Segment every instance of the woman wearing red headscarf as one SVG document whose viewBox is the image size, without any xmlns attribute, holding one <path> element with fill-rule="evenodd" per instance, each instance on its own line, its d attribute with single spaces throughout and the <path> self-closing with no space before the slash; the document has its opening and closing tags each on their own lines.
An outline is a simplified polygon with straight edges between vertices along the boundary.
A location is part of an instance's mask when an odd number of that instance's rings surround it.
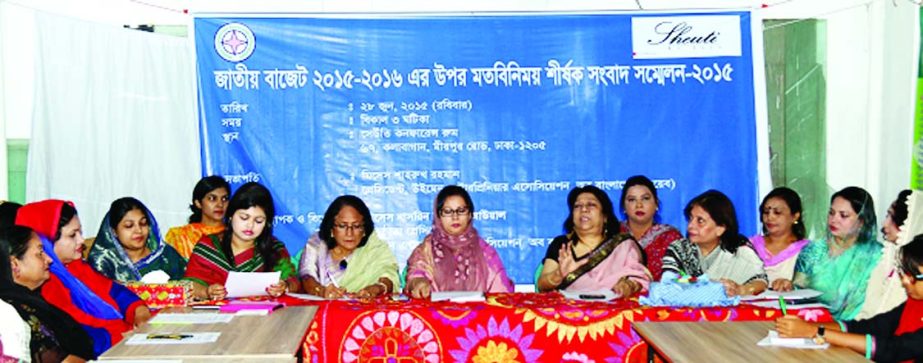
<svg viewBox="0 0 923 363">
<path fill-rule="evenodd" d="M 100 274 L 82 260 L 83 240 L 80 221 L 72 202 L 59 200 L 46 200 L 25 205 L 17 211 L 16 224 L 32 228 L 42 239 L 44 251 L 53 261 L 50 266 L 51 276 L 42 288 L 42 296 L 50 304 L 64 311 L 82 325 L 94 341 L 94 350 L 98 356 L 121 340 L 123 333 L 149 320 L 151 316 L 150 310 L 135 294 L 123 286 Z"/>
</svg>

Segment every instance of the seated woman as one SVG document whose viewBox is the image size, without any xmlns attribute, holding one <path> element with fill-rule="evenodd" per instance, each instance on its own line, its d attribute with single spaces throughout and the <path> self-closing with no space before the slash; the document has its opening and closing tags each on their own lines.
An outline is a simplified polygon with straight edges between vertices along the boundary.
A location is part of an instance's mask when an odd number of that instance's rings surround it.
<svg viewBox="0 0 923 363">
<path fill-rule="evenodd" d="M 50 279 L 42 286 L 41 294 L 48 303 L 64 311 L 82 326 L 92 338 L 94 353 L 99 355 L 121 340 L 124 333 L 150 319 L 151 313 L 147 306 L 130 290 L 97 272 L 88 264 L 82 260 L 83 239 L 80 220 L 72 203 L 59 200 L 45 200 L 24 205 L 17 213 L 16 224 L 32 228 L 43 240 L 43 248 L 46 255 L 52 259 Z"/>
<path fill-rule="evenodd" d="M 867 319 L 891 310 L 906 301 L 907 297 L 897 272 L 899 268 L 896 257 L 900 247 L 908 243 L 913 236 L 913 232 L 910 228 L 923 228 L 923 221 L 918 214 L 914 220 L 908 220 L 908 212 L 911 203 L 920 208 L 923 196 L 919 191 L 903 190 L 898 195 L 896 200 L 890 205 L 881 230 L 883 239 L 882 256 L 871 273 L 867 287 L 865 301 L 861 310 L 856 316 L 856 320 Z M 903 230 L 903 234 L 898 234 Z"/>
<path fill-rule="evenodd" d="M 156 221 L 150 211 L 138 199 L 125 197 L 113 201 L 100 226 L 99 231 L 87 259 L 90 265 L 105 276 L 122 283 L 140 280 L 145 274 L 155 271 L 163 271 L 173 280 L 182 279 L 185 269 L 186 261 L 170 246 L 165 244 L 160 238 Z"/>
<path fill-rule="evenodd" d="M 227 295 L 225 285 L 229 272 L 281 272 L 281 280 L 267 288 L 267 293 L 276 298 L 287 291 L 300 292 L 299 285 L 291 259 L 284 244 L 272 235 L 272 222 L 274 218 L 274 205 L 270 191 L 260 184 L 251 181 L 241 186 L 233 195 L 228 205 L 228 218 L 224 232 L 205 236 L 197 243 L 187 266 L 185 278 L 194 282 L 194 296 L 199 299 L 223 300 Z"/>
<path fill-rule="evenodd" d="M 31 362 L 80 362 L 96 359 L 92 341 L 86 331 L 66 313 L 47 303 L 39 293 L 39 289 L 50 277 L 49 266 L 52 262 L 51 258 L 45 254 L 39 236 L 27 227 L 13 226 L 0 230 L 0 300 L 11 305 L 17 314 L 16 320 L 27 323 L 27 356 L 21 358 L 27 362 L 31 356 Z M 16 346 L 3 345 L 4 352 L 14 352 Z M 15 321 L 3 319 L 4 328 L 13 326 Z"/>
<path fill-rule="evenodd" d="M 774 189 L 764 197 L 759 209 L 763 226 L 763 235 L 755 235 L 749 239 L 762 261 L 772 289 L 779 291 L 789 291 L 792 287 L 784 282 L 792 280 L 796 260 L 799 253 L 810 241 L 805 238 L 806 230 L 802 217 L 802 203 L 800 197 L 794 190 L 784 187 L 779 187 Z"/>
<path fill-rule="evenodd" d="M 923 235 L 917 235 L 911 242 L 900 248 L 898 273 L 907 297 L 906 301 L 888 312 L 882 313 L 866 320 L 856 320 L 828 323 L 807 323 L 795 315 L 786 315 L 776 321 L 776 329 L 781 337 L 812 338 L 818 343 L 827 342 L 834 345 L 845 347 L 862 354 L 868 359 L 878 362 L 919 361 L 923 360 Z"/>
<path fill-rule="evenodd" d="M 329 206 L 320 225 L 319 232 L 311 236 L 305 245 L 299 265 L 299 274 L 304 291 L 319 296 L 329 298 L 338 298 L 348 294 L 361 298 L 370 298 L 391 293 L 398 284 L 398 266 L 397 261 L 389 246 L 377 236 L 369 209 L 360 198 L 350 195 L 337 197 Z"/>
<path fill-rule="evenodd" d="M 831 313 L 838 320 L 853 320 L 863 308 L 869 278 L 881 255 L 881 245 L 875 241 L 876 221 L 874 204 L 871 196 L 863 189 L 856 187 L 847 187 L 833 194 L 828 215 L 828 230 L 826 240 L 813 241 L 803 248 L 796 262 L 794 280 L 785 283 L 801 288 L 809 288 L 822 292 L 819 300 L 828 305 Z"/>
<path fill-rule="evenodd" d="M 192 212 L 187 225 L 170 228 L 163 239 L 170 245 L 184 258 L 189 260 L 195 245 L 203 236 L 222 232 L 225 227 L 224 217 L 230 192 L 230 187 L 227 181 L 219 176 L 207 176 L 198 181 L 194 188 L 192 196 L 192 204 L 188 205 Z"/>
<path fill-rule="evenodd" d="M 658 223 L 660 201 L 657 195 L 657 191 L 652 181 L 645 176 L 637 175 L 627 179 L 622 190 L 620 202 L 621 211 L 627 218 L 620 224 L 620 233 L 630 233 L 645 252 L 646 265 L 655 281 L 660 280 L 662 269 L 662 261 L 668 246 L 673 242 L 682 238 L 681 233 L 673 226 Z"/>
<path fill-rule="evenodd" d="M 475 208 L 470 196 L 466 190 L 456 185 L 450 185 L 443 188 L 437 195 L 434 207 L 432 232 L 413 251 L 407 263 L 407 282 L 404 293 L 415 298 L 428 298 L 432 292 L 457 291 L 512 292 L 513 286 L 496 251 L 482 239 L 472 224 Z"/>
<path fill-rule="evenodd" d="M 709 278 L 721 281 L 725 286 L 727 296 L 759 294 L 768 287 L 767 276 L 763 268 L 763 263 L 746 238 L 739 234 L 735 208 L 729 198 L 724 194 L 715 190 L 709 190 L 692 199 L 685 208 L 684 213 L 688 221 L 687 228 L 687 237 L 671 244 L 664 259 L 663 270 L 694 276 L 707 274 Z"/>
<path fill-rule="evenodd" d="M 539 291 L 563 290 L 574 291 L 589 291 L 611 289 L 622 297 L 626 297 L 647 289 L 651 278 L 643 262 L 643 253 L 639 245 L 632 239 L 631 235 L 618 233 L 619 225 L 611 200 L 605 192 L 594 186 L 589 185 L 575 188 L 568 193 L 567 204 L 570 213 L 564 223 L 565 235 L 556 237 L 549 246 L 543 264 L 542 271 L 537 283 Z"/>
</svg>

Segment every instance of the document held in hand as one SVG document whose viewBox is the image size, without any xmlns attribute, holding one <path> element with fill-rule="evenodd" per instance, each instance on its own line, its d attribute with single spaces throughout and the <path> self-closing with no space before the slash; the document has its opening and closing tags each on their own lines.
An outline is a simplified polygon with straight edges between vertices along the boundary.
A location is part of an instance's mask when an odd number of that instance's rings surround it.
<svg viewBox="0 0 923 363">
<path fill-rule="evenodd" d="M 227 298 L 231 298 L 253 296 L 268 296 L 267 288 L 271 285 L 276 284 L 280 281 L 281 273 L 277 271 L 275 272 L 232 272 L 229 273 L 225 286 L 227 291 Z"/>
</svg>

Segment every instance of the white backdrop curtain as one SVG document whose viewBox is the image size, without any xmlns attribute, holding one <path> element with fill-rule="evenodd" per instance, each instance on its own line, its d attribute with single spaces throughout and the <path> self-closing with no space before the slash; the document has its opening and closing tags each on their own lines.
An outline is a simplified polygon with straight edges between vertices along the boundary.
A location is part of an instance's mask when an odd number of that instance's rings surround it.
<svg viewBox="0 0 923 363">
<path fill-rule="evenodd" d="M 27 201 L 49 198 L 74 200 L 83 223 L 84 235 L 94 236 L 111 202 L 118 197 L 135 196 L 152 210 L 164 233 L 168 227 L 185 223 L 192 188 L 200 176 L 200 163 L 191 49 L 185 39 L 103 25 L 36 12 L 35 63 L 35 101 L 27 177 Z"/>
</svg>

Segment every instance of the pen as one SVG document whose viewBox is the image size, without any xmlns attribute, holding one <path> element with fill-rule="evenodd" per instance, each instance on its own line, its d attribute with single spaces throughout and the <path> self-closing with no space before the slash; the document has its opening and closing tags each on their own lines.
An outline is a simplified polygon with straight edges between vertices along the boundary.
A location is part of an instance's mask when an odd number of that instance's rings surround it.
<svg viewBox="0 0 923 363">
<path fill-rule="evenodd" d="M 336 288 L 340 288 L 335 278 L 330 274 L 330 270 L 326 270 L 326 274 L 328 278 L 329 279 L 330 279 L 332 283 Z"/>
<path fill-rule="evenodd" d="M 597 294 L 581 294 L 577 296 L 581 299 L 604 299 L 605 297 L 605 295 Z"/>
<path fill-rule="evenodd" d="M 781 296 L 779 296 L 779 302 L 780 308 L 783 314 L 783 315 L 787 315 L 787 310 L 786 303 L 783 297 Z"/>
<path fill-rule="evenodd" d="M 180 340 L 194 337 L 192 335 L 184 334 L 151 334 L 147 336 L 147 339 L 163 339 Z"/>
</svg>

